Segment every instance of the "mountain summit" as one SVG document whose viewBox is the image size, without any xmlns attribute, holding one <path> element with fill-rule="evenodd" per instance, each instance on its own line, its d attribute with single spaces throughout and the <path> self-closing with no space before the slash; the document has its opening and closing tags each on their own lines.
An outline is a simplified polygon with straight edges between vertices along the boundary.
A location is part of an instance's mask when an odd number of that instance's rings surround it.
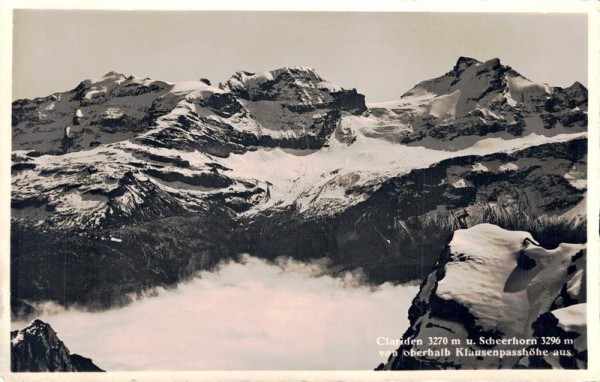
<svg viewBox="0 0 600 382">
<path fill-rule="evenodd" d="M 239 71 L 220 88 L 210 86 L 204 81 L 173 83 L 143 79 L 112 72 L 97 80 L 85 80 L 71 91 L 33 100 L 21 100 L 13 102 L 13 149 L 35 149 L 41 153 L 57 154 L 88 149 L 103 144 L 136 138 L 147 144 L 200 150 L 219 156 L 226 156 L 231 152 L 245 151 L 250 147 L 271 147 L 278 146 L 303 149 L 317 149 L 323 146 L 333 132 L 342 116 L 348 114 L 358 115 L 366 111 L 364 97 L 353 89 L 347 90 L 325 81 L 310 68 L 293 67 L 257 74 Z"/>
</svg>

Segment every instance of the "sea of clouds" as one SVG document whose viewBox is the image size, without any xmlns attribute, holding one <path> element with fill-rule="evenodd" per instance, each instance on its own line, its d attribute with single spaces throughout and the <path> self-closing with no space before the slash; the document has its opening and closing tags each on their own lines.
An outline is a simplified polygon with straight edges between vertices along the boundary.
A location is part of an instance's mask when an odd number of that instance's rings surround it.
<svg viewBox="0 0 600 382">
<path fill-rule="evenodd" d="M 392 285 L 387 283 L 375 288 L 361 282 L 360 273 L 350 272 L 337 278 L 327 275 L 319 262 L 308 264 L 281 258 L 273 264 L 244 254 L 240 262 L 225 262 L 215 272 L 201 272 L 196 278 L 173 289 L 159 289 L 155 296 L 140 299 L 127 306 L 102 312 L 88 312 L 75 309 L 64 310 L 46 303 L 40 319 L 49 323 L 72 352 L 92 358 L 95 364 L 108 371 L 149 370 L 371 370 L 388 357 L 379 352 L 394 350 L 394 346 L 377 345 L 377 337 L 400 338 L 408 326 L 407 311 L 419 288 L 416 284 Z M 27 322 L 15 322 L 12 329 L 24 327 Z"/>
</svg>

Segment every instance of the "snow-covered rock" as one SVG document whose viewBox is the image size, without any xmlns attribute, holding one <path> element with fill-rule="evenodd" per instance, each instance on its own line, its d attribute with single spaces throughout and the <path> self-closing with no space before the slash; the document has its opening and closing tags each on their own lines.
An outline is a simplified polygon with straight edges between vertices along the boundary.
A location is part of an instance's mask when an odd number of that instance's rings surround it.
<svg viewBox="0 0 600 382">
<path fill-rule="evenodd" d="M 546 347 L 552 351 L 545 355 L 535 355 L 522 358 L 516 367 L 544 369 L 548 368 L 559 369 L 586 369 L 588 362 L 587 341 L 588 337 L 587 328 L 586 303 L 578 303 L 566 307 L 553 310 L 542 315 L 533 323 L 534 335 L 538 342 L 550 342 Z"/>
<path fill-rule="evenodd" d="M 34 225 L 50 225 L 55 229 L 71 229 L 84 230 L 149 220 L 164 217 L 189 213 L 201 209 L 207 199 L 219 198 L 232 199 L 231 203 L 225 203 L 236 210 L 244 210 L 266 191 L 255 184 L 242 180 L 233 180 L 223 174 L 223 167 L 201 153 L 189 153 L 142 146 L 127 142 L 103 145 L 92 149 L 59 156 L 33 156 L 29 153 L 17 152 L 13 155 L 13 188 L 20 190 L 12 199 L 13 219 L 17 222 Z M 232 201 L 237 197 L 243 197 L 239 204 Z"/>
<path fill-rule="evenodd" d="M 541 337 L 556 335 L 563 342 L 577 337 L 574 347 L 581 353 L 585 348 L 585 314 L 581 314 L 585 300 L 585 287 L 581 277 L 585 270 L 585 244 L 561 244 L 554 249 L 547 249 L 539 245 L 529 232 L 509 231 L 490 224 L 481 224 L 468 229 L 457 230 L 440 257 L 434 270 L 427 276 L 409 311 L 410 327 L 402 338 L 405 342 L 381 369 L 428 369 L 451 368 L 461 369 L 510 368 L 524 365 L 524 350 L 548 351 L 545 359 L 555 367 L 564 367 L 565 360 L 552 356 L 555 347 L 543 342 Z M 578 359 L 577 364 L 582 367 L 587 360 L 576 352 L 572 356 L 562 358 Z M 551 315 L 556 332 L 549 333 L 546 315 Z M 430 338 L 445 338 L 448 342 L 432 344 Z M 434 355 L 427 352 L 441 351 Z M 557 303 L 564 307 L 556 309 Z M 576 335 L 562 335 L 568 332 Z M 501 356 L 500 351 L 508 352 Z"/>
</svg>

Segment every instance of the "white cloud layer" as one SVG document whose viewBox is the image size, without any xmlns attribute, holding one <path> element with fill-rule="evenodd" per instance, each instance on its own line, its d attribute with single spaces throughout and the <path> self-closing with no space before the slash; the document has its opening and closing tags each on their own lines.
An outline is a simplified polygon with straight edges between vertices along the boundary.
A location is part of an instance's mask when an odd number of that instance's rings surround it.
<svg viewBox="0 0 600 382">
<path fill-rule="evenodd" d="M 52 326 L 71 351 L 92 358 L 97 365 L 109 371 L 143 370 L 277 370 L 372 369 L 387 358 L 380 351 L 393 350 L 394 346 L 378 346 L 377 337 L 399 338 L 408 326 L 407 311 L 419 286 L 385 284 L 375 289 L 359 284 L 356 273 L 336 278 L 322 274 L 320 265 L 286 260 L 274 265 L 247 255 L 243 263 L 224 263 L 218 272 L 202 272 L 199 277 L 172 290 L 161 290 L 156 297 L 142 299 L 126 307 L 97 313 L 68 310 L 47 309 L 41 318 Z M 13 323 L 13 329 L 21 327 L 27 323 Z"/>
</svg>

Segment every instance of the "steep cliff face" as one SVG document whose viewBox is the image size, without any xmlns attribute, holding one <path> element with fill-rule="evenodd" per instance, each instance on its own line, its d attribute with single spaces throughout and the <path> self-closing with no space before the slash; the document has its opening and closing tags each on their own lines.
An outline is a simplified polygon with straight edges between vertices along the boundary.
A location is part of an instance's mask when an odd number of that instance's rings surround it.
<svg viewBox="0 0 600 382">
<path fill-rule="evenodd" d="M 434 269 L 425 279 L 409 311 L 410 326 L 402 338 L 403 344 L 381 369 L 472 369 L 530 367 L 548 366 L 576 368 L 586 366 L 585 323 L 581 310 L 585 305 L 585 244 L 562 244 L 551 250 L 539 245 L 529 233 L 521 231 L 508 231 L 491 224 L 481 224 L 465 230 L 456 230 Z M 448 342 L 431 343 L 431 338 L 441 338 Z M 548 342 L 547 336 L 555 337 L 559 343 Z M 571 347 L 572 354 L 558 352 Z M 546 352 L 541 358 L 535 353 Z"/>
<path fill-rule="evenodd" d="M 11 332 L 11 368 L 13 372 L 99 372 L 104 371 L 93 363 L 91 359 L 75 354 L 71 354 L 66 346 L 58 337 L 55 331 L 45 322 L 38 320 L 33 320 L 28 326 L 20 330 Z"/>
</svg>

